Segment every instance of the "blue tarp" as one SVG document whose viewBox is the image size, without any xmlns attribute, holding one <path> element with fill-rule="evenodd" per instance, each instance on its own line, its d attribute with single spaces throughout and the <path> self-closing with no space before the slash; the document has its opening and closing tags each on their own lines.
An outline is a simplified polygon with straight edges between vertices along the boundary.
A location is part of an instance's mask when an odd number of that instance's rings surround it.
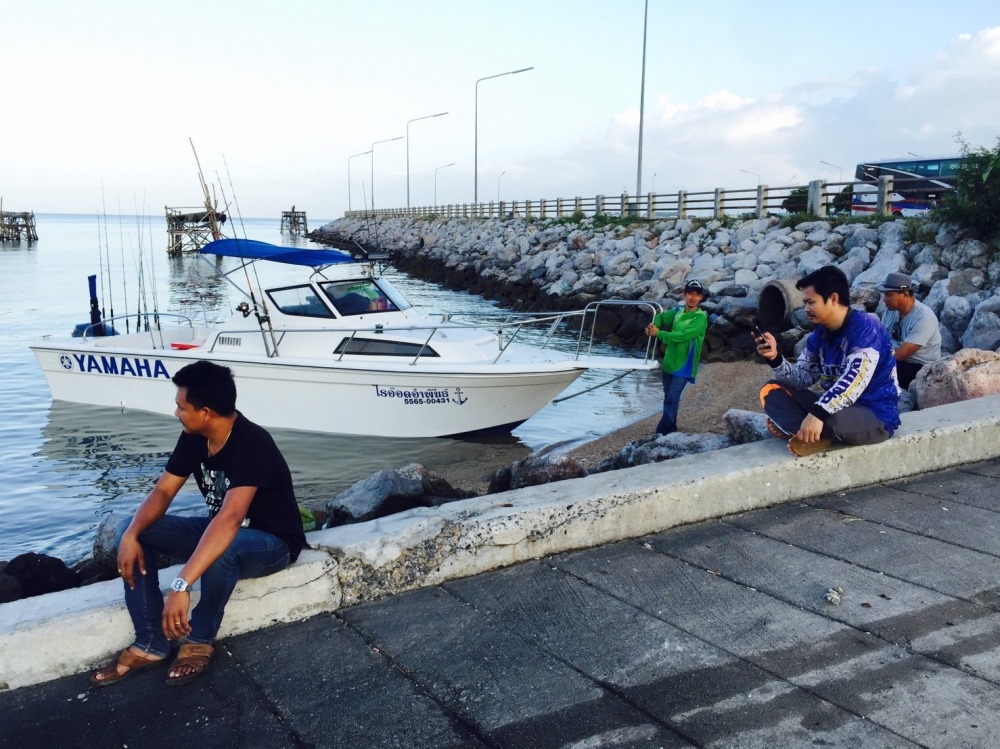
<svg viewBox="0 0 1000 749">
<path fill-rule="evenodd" d="M 204 255 L 215 255 L 239 258 L 245 260 L 266 260 L 315 268 L 326 265 L 356 262 L 350 254 L 335 249 L 307 249 L 277 246 L 265 242 L 246 239 L 220 239 L 205 245 L 200 252 Z"/>
</svg>

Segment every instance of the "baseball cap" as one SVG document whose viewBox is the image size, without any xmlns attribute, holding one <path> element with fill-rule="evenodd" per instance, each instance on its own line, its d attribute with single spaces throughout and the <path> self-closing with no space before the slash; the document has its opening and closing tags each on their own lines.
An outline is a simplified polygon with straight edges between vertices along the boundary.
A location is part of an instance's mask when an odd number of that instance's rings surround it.
<svg viewBox="0 0 1000 749">
<path fill-rule="evenodd" d="M 912 290 L 913 286 L 912 279 L 908 275 L 901 273 L 895 272 L 888 274 L 884 282 L 877 287 L 880 292 L 893 291 L 907 291 Z"/>
<path fill-rule="evenodd" d="M 691 280 L 686 283 L 684 287 L 684 292 L 686 293 L 691 291 L 695 291 L 699 293 L 703 296 L 707 296 L 707 293 L 701 282 L 695 280 Z"/>
</svg>

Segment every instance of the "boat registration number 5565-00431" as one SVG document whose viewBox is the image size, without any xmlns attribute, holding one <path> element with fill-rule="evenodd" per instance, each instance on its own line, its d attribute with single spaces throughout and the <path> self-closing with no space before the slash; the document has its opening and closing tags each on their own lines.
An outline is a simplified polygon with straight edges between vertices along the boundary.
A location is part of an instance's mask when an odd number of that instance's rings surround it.
<svg viewBox="0 0 1000 749">
<path fill-rule="evenodd" d="M 86 354 L 61 354 L 60 359 L 61 366 L 68 371 L 77 368 L 80 372 L 150 378 L 157 378 L 161 377 L 169 380 L 170 376 L 162 360 L 142 357 L 112 356 Z"/>
<path fill-rule="evenodd" d="M 411 405 L 444 404 L 451 403 L 462 405 L 467 402 L 468 398 L 464 397 L 461 388 L 455 388 L 453 395 L 448 388 L 426 388 L 406 389 L 374 385 L 377 398 L 387 398 L 400 399 L 404 405 Z"/>
</svg>

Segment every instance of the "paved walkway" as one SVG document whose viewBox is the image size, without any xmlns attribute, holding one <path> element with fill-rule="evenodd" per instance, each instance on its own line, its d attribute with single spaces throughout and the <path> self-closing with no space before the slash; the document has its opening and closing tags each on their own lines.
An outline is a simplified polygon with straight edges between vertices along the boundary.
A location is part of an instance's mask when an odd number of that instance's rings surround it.
<svg viewBox="0 0 1000 749">
<path fill-rule="evenodd" d="M 955 469 L 701 522 L 647 537 L 554 556 L 223 640 L 213 670 L 201 680 L 177 689 L 164 686 L 165 668 L 143 672 L 115 686 L 97 690 L 80 674 L 0 694 L 0 747 L 512 747 L 551 747 L 997 747 L 1000 743 L 1000 506 L 996 490 L 1000 458 Z"/>
</svg>

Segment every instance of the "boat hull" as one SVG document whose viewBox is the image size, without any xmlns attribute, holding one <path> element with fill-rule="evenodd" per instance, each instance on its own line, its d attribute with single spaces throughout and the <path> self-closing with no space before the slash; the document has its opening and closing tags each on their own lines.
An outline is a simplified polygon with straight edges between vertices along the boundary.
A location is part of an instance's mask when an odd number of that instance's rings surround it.
<svg viewBox="0 0 1000 749">
<path fill-rule="evenodd" d="M 203 358 L 231 368 L 237 380 L 239 410 L 261 426 L 336 434 L 406 438 L 441 437 L 512 429 L 541 409 L 581 375 L 584 369 L 569 362 L 542 363 L 529 367 L 468 366 L 457 372 L 445 366 L 416 368 L 397 361 L 378 366 L 345 363 L 327 367 L 305 359 L 252 360 L 228 355 L 218 356 L 199 349 L 185 350 L 99 347 L 73 340 L 32 346 L 55 400 L 173 415 L 176 390 L 171 378 L 182 366 Z"/>
</svg>

